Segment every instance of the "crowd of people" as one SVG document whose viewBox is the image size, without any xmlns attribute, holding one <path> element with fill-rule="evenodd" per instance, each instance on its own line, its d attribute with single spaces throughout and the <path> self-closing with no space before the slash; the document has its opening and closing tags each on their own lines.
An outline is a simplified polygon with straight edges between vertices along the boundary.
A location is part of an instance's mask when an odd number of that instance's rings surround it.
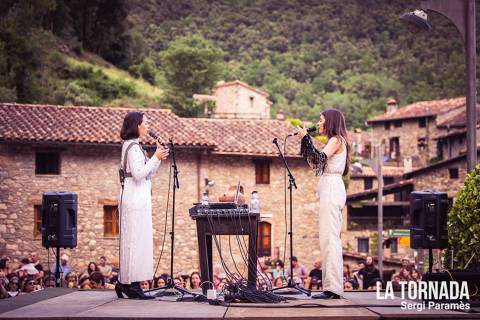
<svg viewBox="0 0 480 320">
<path fill-rule="evenodd" d="M 46 268 L 42 265 L 36 252 L 32 252 L 29 258 L 23 258 L 19 266 L 12 266 L 8 258 L 0 258 L 0 298 L 9 298 L 56 286 L 56 263 L 53 263 L 50 269 Z M 118 280 L 118 269 L 111 266 L 105 256 L 100 257 L 98 263 L 93 261 L 89 263 L 86 271 L 78 273 L 72 272 L 68 263 L 69 257 L 65 253 L 61 258 L 59 268 L 60 275 L 59 286 L 67 288 L 90 289 L 108 289 L 113 290 Z M 344 290 L 376 290 L 378 284 L 382 289 L 383 282 L 371 256 L 367 256 L 365 260 L 360 260 L 353 271 L 347 263 L 343 265 L 343 276 Z M 266 290 L 287 285 L 291 278 L 289 261 L 287 266 L 282 260 L 275 261 L 273 265 L 267 266 L 262 258 L 258 258 L 258 287 Z M 293 275 L 293 281 L 300 287 L 315 290 L 322 290 L 322 265 L 320 259 L 314 262 L 313 269 L 308 273 L 306 267 L 299 263 L 297 257 L 292 257 Z M 201 289 L 203 284 L 200 273 L 195 271 L 190 274 L 179 272 L 174 276 L 174 284 L 180 287 L 191 290 Z M 391 277 L 394 287 L 402 281 L 419 281 L 421 276 L 406 257 L 402 261 L 402 268 Z M 213 271 L 213 286 L 220 291 L 231 283 L 243 279 L 239 273 L 228 276 L 224 273 L 221 264 L 216 264 Z M 152 280 L 143 281 L 139 284 L 143 290 L 165 287 L 170 278 L 169 274 L 164 273 Z"/>
<path fill-rule="evenodd" d="M 348 264 L 343 264 L 343 280 L 344 290 L 376 290 L 378 285 L 380 289 L 384 288 L 384 281 L 381 279 L 379 270 L 375 267 L 375 263 L 372 256 L 367 256 L 365 260 L 359 260 L 354 271 Z M 266 289 L 274 287 L 286 286 L 290 279 L 290 265 L 285 266 L 282 260 L 277 260 L 272 268 L 266 266 L 263 260 L 259 258 L 259 275 L 258 280 L 260 286 Z M 293 276 L 293 280 L 297 286 L 313 290 L 322 290 L 322 265 L 320 260 L 315 260 L 313 269 L 308 272 L 304 266 L 298 263 L 298 259 L 292 256 Z M 392 283 L 394 288 L 399 288 L 401 281 L 411 282 L 410 281 L 418 282 L 420 279 L 420 273 L 411 264 L 408 258 L 402 258 L 402 268 L 392 276 Z"/>
</svg>

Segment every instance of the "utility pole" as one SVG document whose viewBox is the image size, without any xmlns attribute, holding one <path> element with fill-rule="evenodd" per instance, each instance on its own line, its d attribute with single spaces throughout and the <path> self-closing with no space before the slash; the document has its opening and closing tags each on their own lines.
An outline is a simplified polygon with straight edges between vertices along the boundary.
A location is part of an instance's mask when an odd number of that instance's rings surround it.
<svg viewBox="0 0 480 320">
<path fill-rule="evenodd" d="M 382 157 L 383 159 L 382 148 L 379 144 L 376 157 L 371 159 L 364 159 L 360 162 L 369 166 L 376 172 L 378 184 L 377 203 L 378 227 L 378 268 L 380 276 L 383 281 L 383 186 Z"/>
</svg>

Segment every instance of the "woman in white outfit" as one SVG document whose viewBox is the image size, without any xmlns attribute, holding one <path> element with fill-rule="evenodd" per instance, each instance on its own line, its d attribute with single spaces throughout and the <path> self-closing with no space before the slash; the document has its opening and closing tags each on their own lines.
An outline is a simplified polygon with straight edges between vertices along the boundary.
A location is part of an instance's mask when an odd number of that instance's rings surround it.
<svg viewBox="0 0 480 320">
<path fill-rule="evenodd" d="M 130 298 L 148 299 L 153 297 L 144 294 L 140 287 L 140 281 L 153 279 L 153 233 L 152 224 L 151 183 L 150 176 L 156 172 L 162 160 L 167 158 L 169 151 L 163 148 L 158 141 L 156 150 L 153 157 L 149 158 L 139 143 L 139 136 L 147 137 L 148 129 L 147 117 L 142 112 L 130 112 L 125 116 L 120 135 L 124 141 L 122 149 L 121 162 L 121 167 L 125 169 L 125 181 L 119 196 L 120 228 L 120 267 L 118 284 L 115 288 L 118 297 L 123 298 L 124 293 Z"/>
<path fill-rule="evenodd" d="M 343 293 L 343 267 L 342 244 L 340 236 L 342 220 L 342 213 L 346 200 L 346 192 L 342 177 L 348 173 L 350 152 L 347 140 L 345 121 L 342 113 L 335 109 L 328 109 L 322 112 L 317 131 L 328 138 L 327 145 L 320 151 L 315 148 L 310 137 L 305 130 L 305 126 L 299 131 L 299 135 L 302 139 L 301 146 L 301 154 L 317 175 L 321 175 L 317 188 L 319 197 L 319 232 L 320 248 L 323 268 L 322 273 L 323 292 L 311 297 L 319 299 L 338 299 Z"/>
</svg>

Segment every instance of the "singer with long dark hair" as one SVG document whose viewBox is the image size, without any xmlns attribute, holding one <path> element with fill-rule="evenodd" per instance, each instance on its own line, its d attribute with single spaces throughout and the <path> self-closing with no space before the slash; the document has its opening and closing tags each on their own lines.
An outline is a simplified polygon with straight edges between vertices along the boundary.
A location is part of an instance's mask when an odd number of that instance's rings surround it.
<svg viewBox="0 0 480 320">
<path fill-rule="evenodd" d="M 157 149 L 151 159 L 139 143 L 139 137 L 147 137 L 148 127 L 147 117 L 141 112 L 130 112 L 125 116 L 120 135 L 123 141 L 121 160 L 121 168 L 125 168 L 124 186 L 120 192 L 119 201 L 120 223 L 120 263 L 119 280 L 115 289 L 118 297 L 123 298 L 123 293 L 130 298 L 148 299 L 154 297 L 145 295 L 140 286 L 141 281 L 153 279 L 153 241 L 151 191 L 151 183 L 150 176 L 156 172 L 162 160 L 166 159 L 169 153 L 168 149 L 164 149 L 157 140 Z"/>
<path fill-rule="evenodd" d="M 301 144 L 301 152 L 303 157 L 314 171 L 316 175 L 320 177 L 317 188 L 319 199 L 319 235 L 321 256 L 323 269 L 322 276 L 323 292 L 311 297 L 319 299 L 338 299 L 343 293 L 343 267 L 342 244 L 340 236 L 342 221 L 342 213 L 346 200 L 346 192 L 342 177 L 348 173 L 349 165 L 350 150 L 347 140 L 346 126 L 343 114 L 337 109 L 328 109 L 322 112 L 318 126 L 318 132 L 328 138 L 327 144 L 321 151 L 315 148 L 311 138 L 307 133 L 304 124 L 302 129 L 297 132 L 302 139 Z"/>
</svg>

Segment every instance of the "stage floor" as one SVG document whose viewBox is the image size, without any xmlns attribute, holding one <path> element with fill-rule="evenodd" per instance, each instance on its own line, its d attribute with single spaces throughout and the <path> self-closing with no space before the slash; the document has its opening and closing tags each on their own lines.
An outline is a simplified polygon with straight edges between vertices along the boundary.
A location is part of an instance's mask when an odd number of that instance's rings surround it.
<svg viewBox="0 0 480 320">
<path fill-rule="evenodd" d="M 278 304 L 255 304 L 241 303 L 242 307 L 226 306 L 215 306 L 207 303 L 191 302 L 177 302 L 175 297 L 165 297 L 147 300 L 118 299 L 114 291 L 102 290 L 95 290 L 81 291 L 71 289 L 51 288 L 15 298 L 0 300 L 0 319 L 13 319 L 18 318 L 41 319 L 49 318 L 62 319 L 101 319 L 105 318 L 118 319 L 268 319 L 355 319 L 403 319 L 407 318 L 418 319 L 480 319 L 480 313 L 474 313 L 429 309 L 420 311 L 414 310 L 402 310 L 401 305 L 417 303 L 419 301 L 403 300 L 398 297 L 392 300 L 377 300 L 375 292 L 354 291 L 345 293 L 344 299 L 336 300 L 315 300 L 303 295 L 288 295 L 297 299 Z M 386 307 L 376 306 L 353 306 L 358 304 L 383 305 Z"/>
</svg>

